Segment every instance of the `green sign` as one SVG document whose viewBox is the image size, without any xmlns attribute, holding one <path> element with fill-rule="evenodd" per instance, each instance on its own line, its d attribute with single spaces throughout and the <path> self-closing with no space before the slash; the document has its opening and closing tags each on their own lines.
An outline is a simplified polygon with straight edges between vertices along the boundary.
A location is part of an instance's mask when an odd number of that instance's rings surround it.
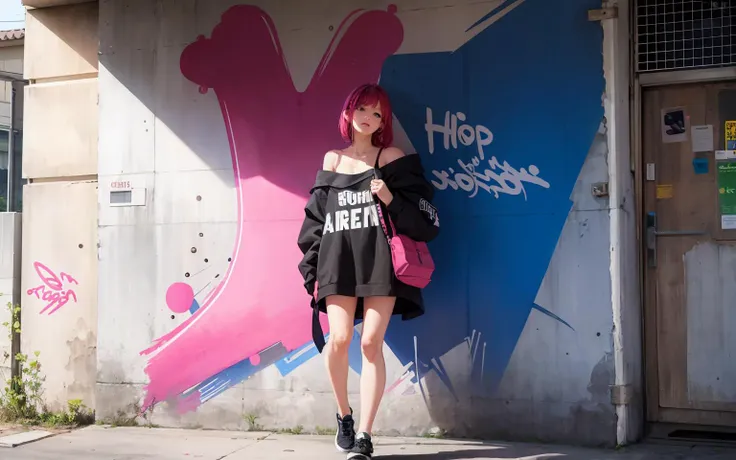
<svg viewBox="0 0 736 460">
<path fill-rule="evenodd" d="M 721 215 L 736 215 L 736 161 L 722 161 L 717 163 L 717 180 L 718 186 L 720 211 Z"/>
</svg>

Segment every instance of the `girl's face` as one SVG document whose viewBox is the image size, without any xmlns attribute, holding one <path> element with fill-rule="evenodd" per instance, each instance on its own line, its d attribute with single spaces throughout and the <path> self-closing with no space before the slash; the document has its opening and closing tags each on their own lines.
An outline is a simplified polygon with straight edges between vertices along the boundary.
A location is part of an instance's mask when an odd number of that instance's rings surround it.
<svg viewBox="0 0 736 460">
<path fill-rule="evenodd" d="M 353 130 L 367 136 L 370 136 L 382 127 L 383 123 L 381 112 L 380 101 L 374 106 L 362 105 L 354 110 L 352 124 Z"/>
</svg>

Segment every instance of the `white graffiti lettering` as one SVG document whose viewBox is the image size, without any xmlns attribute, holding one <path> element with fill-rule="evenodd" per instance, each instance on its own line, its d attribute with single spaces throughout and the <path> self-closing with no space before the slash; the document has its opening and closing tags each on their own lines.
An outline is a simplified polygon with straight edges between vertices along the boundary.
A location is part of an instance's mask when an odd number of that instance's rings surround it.
<svg viewBox="0 0 736 460">
<path fill-rule="evenodd" d="M 425 129 L 427 133 L 429 154 L 433 154 L 435 149 L 435 132 L 443 135 L 443 145 L 445 150 L 458 149 L 458 142 L 467 147 L 475 144 L 478 154 L 465 164 L 462 159 L 456 159 L 460 169 L 455 173 L 455 168 L 431 171 L 437 180 L 430 181 L 437 189 L 444 190 L 449 187 L 455 190 L 460 189 L 469 193 L 469 198 L 476 197 L 479 188 L 493 194 L 495 198 L 499 198 L 500 194 L 515 195 L 523 194 L 525 201 L 527 196 L 524 184 L 533 184 L 547 189 L 551 185 L 539 176 L 540 172 L 536 165 L 529 165 L 528 169 L 522 168 L 518 171 L 506 161 L 500 164 L 494 155 L 486 160 L 484 148 L 493 142 L 494 136 L 490 129 L 482 125 L 465 124 L 466 116 L 463 112 L 450 113 L 446 110 L 443 124 L 434 123 L 431 108 L 427 107 Z M 489 167 L 484 167 L 485 161 Z"/>
<path fill-rule="evenodd" d="M 433 121 L 431 108 L 426 107 L 426 117 L 425 130 L 428 136 L 428 143 L 429 153 L 433 154 L 435 149 L 434 140 L 435 133 L 443 134 L 443 145 L 445 150 L 449 150 L 451 145 L 453 149 L 458 149 L 458 139 L 463 146 L 470 146 L 475 142 L 477 149 L 480 160 L 485 160 L 484 147 L 490 145 L 493 141 L 493 134 L 487 127 L 480 125 L 460 124 L 458 127 L 458 122 L 465 122 L 466 116 L 462 111 L 451 115 L 449 111 L 445 111 L 444 124 L 435 124 Z"/>
<path fill-rule="evenodd" d="M 495 198 L 499 198 L 499 194 L 516 195 L 523 194 L 525 201 L 527 197 L 524 183 L 534 184 L 544 188 L 549 188 L 550 184 L 539 176 L 539 168 L 533 164 L 526 169 L 515 170 L 506 160 L 501 165 L 493 155 L 488 161 L 488 168 L 481 170 L 481 162 L 476 156 L 467 164 L 460 159 L 456 160 L 461 170 L 455 173 L 454 167 L 439 171 L 435 170 L 431 172 L 440 181 L 432 180 L 432 184 L 439 190 L 444 190 L 450 187 L 454 190 L 460 189 L 470 193 L 469 197 L 472 198 L 476 196 L 479 189 L 483 189 L 489 193 L 493 193 Z"/>
</svg>

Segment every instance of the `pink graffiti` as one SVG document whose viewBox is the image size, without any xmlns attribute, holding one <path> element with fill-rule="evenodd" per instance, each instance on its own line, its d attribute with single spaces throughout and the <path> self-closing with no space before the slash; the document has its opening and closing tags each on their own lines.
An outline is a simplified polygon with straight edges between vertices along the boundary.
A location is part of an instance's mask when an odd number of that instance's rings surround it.
<svg viewBox="0 0 736 460">
<path fill-rule="evenodd" d="M 67 273 L 61 272 L 59 276 L 41 262 L 35 261 L 34 266 L 35 270 L 43 284 L 27 290 L 27 295 L 34 295 L 39 299 L 48 303 L 38 314 L 42 314 L 51 308 L 48 314 L 49 316 L 65 305 L 72 299 L 77 303 L 77 298 L 75 292 L 71 289 L 64 289 L 64 283 L 78 285 L 77 280 Z"/>
<path fill-rule="evenodd" d="M 304 92 L 297 91 L 291 78 L 273 21 L 262 9 L 241 4 L 226 11 L 208 39 L 201 36 L 183 51 L 180 64 L 183 75 L 199 86 L 202 95 L 213 89 L 220 104 L 229 139 L 237 192 L 238 230 L 232 263 L 222 281 L 204 300 L 201 307 L 192 316 L 140 354 L 151 356 L 145 369 L 150 381 L 146 388 L 145 409 L 155 402 L 176 400 L 186 390 L 234 364 L 248 358 L 253 365 L 260 363 L 260 352 L 279 343 L 289 352 L 311 341 L 309 297 L 304 290 L 297 266 L 301 256 L 296 241 L 309 191 L 325 151 L 343 145 L 337 129 L 337 121 L 344 98 L 359 84 L 377 81 L 384 61 L 397 50 L 403 40 L 403 27 L 393 6 L 386 11 L 356 11 L 350 14 L 337 29 L 310 83 Z M 323 314 L 323 327 L 327 332 L 327 324 Z M 188 397 L 185 406 L 192 405 Z"/>
<path fill-rule="evenodd" d="M 166 295 L 166 301 L 167 305 L 172 312 L 181 313 L 188 311 L 192 304 L 194 299 L 194 292 L 191 286 L 185 283 L 178 282 L 171 285 L 168 289 Z"/>
</svg>

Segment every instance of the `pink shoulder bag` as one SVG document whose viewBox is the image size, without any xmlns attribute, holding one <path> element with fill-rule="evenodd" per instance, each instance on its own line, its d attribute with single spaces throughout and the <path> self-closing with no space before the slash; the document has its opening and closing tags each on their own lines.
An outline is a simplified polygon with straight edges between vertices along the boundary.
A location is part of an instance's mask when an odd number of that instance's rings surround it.
<svg viewBox="0 0 736 460">
<path fill-rule="evenodd" d="M 391 229 L 391 234 L 389 234 L 380 199 L 375 197 L 380 222 L 389 244 L 391 251 L 393 267 L 397 279 L 405 284 L 419 288 L 424 288 L 429 284 L 435 266 L 427 244 L 423 242 L 418 242 L 405 235 L 397 234 L 389 213 L 385 212 Z M 378 157 L 380 157 L 381 149 L 376 160 L 375 169 L 378 170 Z"/>
</svg>

